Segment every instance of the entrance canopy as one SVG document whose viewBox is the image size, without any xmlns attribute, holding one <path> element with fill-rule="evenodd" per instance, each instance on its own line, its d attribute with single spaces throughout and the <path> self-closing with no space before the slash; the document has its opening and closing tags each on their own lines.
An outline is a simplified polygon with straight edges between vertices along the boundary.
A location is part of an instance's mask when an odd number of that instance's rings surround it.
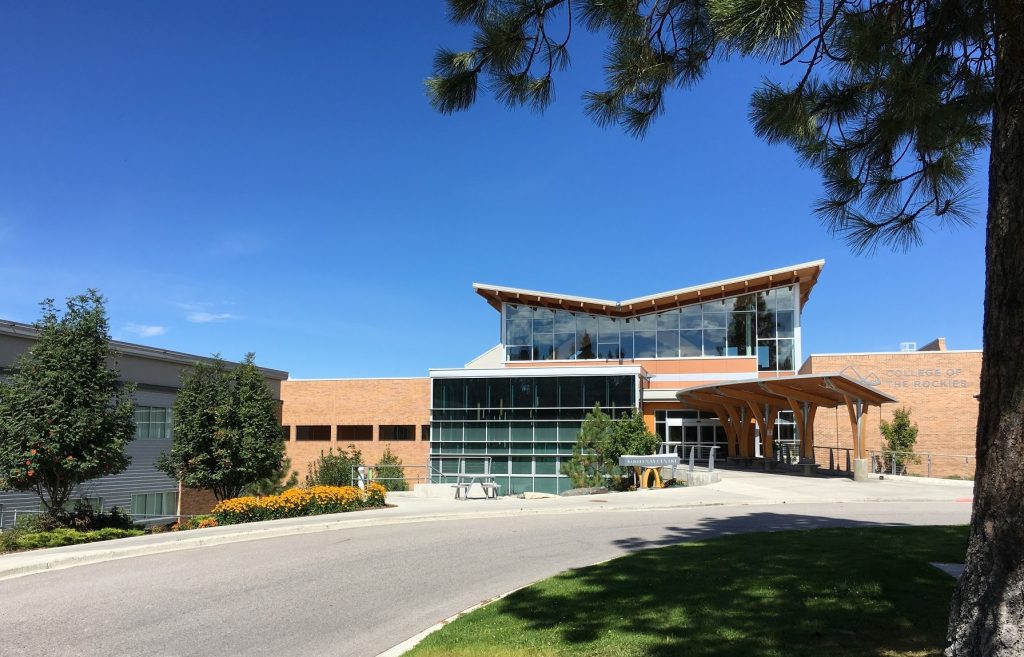
<svg viewBox="0 0 1024 657">
<path fill-rule="evenodd" d="M 716 414 L 728 435 L 728 456 L 751 457 L 755 454 L 752 426 L 757 425 L 762 439 L 764 456 L 768 459 L 774 458 L 775 419 L 779 411 L 792 410 L 799 439 L 801 462 L 813 462 L 813 430 L 815 413 L 819 407 L 832 408 L 846 406 L 850 420 L 854 459 L 865 458 L 863 427 L 864 415 L 870 407 L 898 401 L 871 386 L 839 373 L 762 378 L 689 388 L 676 393 L 677 399 L 686 407 Z"/>
</svg>

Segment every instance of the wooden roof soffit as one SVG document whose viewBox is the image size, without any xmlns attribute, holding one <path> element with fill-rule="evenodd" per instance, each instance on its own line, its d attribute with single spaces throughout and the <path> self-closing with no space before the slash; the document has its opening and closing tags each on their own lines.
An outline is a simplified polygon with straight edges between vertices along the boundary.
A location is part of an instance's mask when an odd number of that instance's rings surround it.
<svg viewBox="0 0 1024 657">
<path fill-rule="evenodd" d="M 722 396 L 729 397 L 747 402 L 773 405 L 777 406 L 785 400 L 775 395 L 767 394 L 759 394 L 751 391 L 741 390 L 731 387 L 723 386 L 721 387 L 716 387 L 715 391 Z"/>
<path fill-rule="evenodd" d="M 776 383 L 766 381 L 760 384 L 762 388 L 777 395 L 803 402 L 805 401 L 824 406 L 831 407 L 838 404 L 839 400 L 808 392 L 802 389 L 786 386 Z"/>
</svg>

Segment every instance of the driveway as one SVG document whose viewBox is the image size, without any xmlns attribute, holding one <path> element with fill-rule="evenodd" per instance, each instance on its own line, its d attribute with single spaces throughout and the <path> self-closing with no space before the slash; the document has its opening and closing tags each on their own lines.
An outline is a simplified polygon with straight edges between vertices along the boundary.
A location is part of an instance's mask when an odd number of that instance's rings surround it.
<svg viewBox="0 0 1024 657">
<path fill-rule="evenodd" d="M 434 501 L 407 501 L 397 509 L 373 512 L 391 524 L 373 523 L 369 516 L 339 531 L 312 531 L 108 561 L 0 581 L 0 638 L 5 656 L 36 655 L 102 656 L 317 655 L 372 656 L 477 603 L 570 568 L 595 563 L 632 551 L 729 533 L 836 526 L 960 524 L 968 522 L 970 510 L 964 486 L 914 488 L 914 481 L 892 493 L 887 481 L 857 486 L 849 482 L 826 482 L 815 502 L 797 478 L 780 479 L 774 497 L 752 494 L 758 486 L 772 487 L 772 479 L 737 479 L 735 486 L 711 487 L 666 509 L 668 497 L 635 497 L 646 506 L 624 507 L 621 496 L 603 496 L 608 502 L 552 500 L 547 512 L 536 512 L 547 500 L 523 513 L 523 503 L 459 502 L 446 517 Z M 619 512 L 584 512 L 617 504 Z M 434 515 L 416 521 L 413 507 Z M 351 522 L 364 514 L 347 514 Z"/>
</svg>

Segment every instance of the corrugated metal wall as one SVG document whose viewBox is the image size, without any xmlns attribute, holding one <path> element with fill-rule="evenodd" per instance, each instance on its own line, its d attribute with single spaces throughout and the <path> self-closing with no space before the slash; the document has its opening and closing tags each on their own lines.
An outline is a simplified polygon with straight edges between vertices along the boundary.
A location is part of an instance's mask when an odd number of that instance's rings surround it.
<svg viewBox="0 0 1024 657">
<path fill-rule="evenodd" d="M 139 438 L 128 444 L 127 452 L 132 458 L 130 466 L 122 473 L 88 481 L 72 494 L 72 498 L 101 498 L 104 511 L 117 507 L 127 512 L 131 511 L 131 494 L 177 492 L 178 486 L 176 481 L 156 469 L 155 464 L 156 458 L 171 447 L 171 439 L 147 439 Z M 123 354 L 116 359 L 122 380 L 135 381 L 138 385 L 135 396 L 137 406 L 169 408 L 173 406 L 182 371 L 188 367 L 179 360 L 175 362 L 133 354 Z M 40 500 L 34 493 L 3 492 L 0 496 L 0 528 L 12 526 L 17 512 L 39 512 Z M 20 335 L 0 334 L 0 368 L 11 368 L 17 355 L 32 345 L 32 340 Z M 280 373 L 277 377 L 267 376 L 265 380 L 274 398 L 280 400 Z"/>
</svg>

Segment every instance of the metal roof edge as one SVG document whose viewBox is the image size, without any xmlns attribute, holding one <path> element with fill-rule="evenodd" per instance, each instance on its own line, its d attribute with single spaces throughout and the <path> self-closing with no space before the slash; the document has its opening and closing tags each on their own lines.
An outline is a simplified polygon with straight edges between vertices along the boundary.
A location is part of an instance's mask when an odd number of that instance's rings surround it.
<svg viewBox="0 0 1024 657">
<path fill-rule="evenodd" d="M 129 355 L 178 364 L 191 365 L 198 361 L 207 362 L 212 362 L 212 358 L 208 356 L 202 356 L 169 350 L 143 345 L 115 340 L 109 340 L 110 349 L 115 355 L 120 354 Z M 35 340 L 38 336 L 38 330 L 32 324 L 0 319 L 0 334 L 8 335 Z M 257 369 L 268 378 L 279 380 L 286 380 L 289 375 L 287 371 L 264 367 L 257 365 Z M 241 364 L 236 361 L 225 360 L 227 364 L 236 365 Z"/>
</svg>

